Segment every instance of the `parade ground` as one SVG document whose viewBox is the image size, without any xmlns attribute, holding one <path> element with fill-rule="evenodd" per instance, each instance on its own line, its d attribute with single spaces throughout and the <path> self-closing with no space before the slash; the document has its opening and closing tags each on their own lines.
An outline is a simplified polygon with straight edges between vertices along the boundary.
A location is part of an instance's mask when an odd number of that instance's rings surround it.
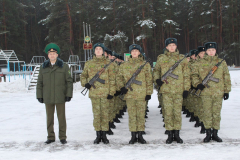
<svg viewBox="0 0 240 160">
<path fill-rule="evenodd" d="M 35 90 L 26 91 L 24 80 L 20 78 L 10 82 L 4 82 L 0 83 L 0 142 L 0 159 L 5 160 L 9 159 L 26 160 L 54 160 L 71 159 L 78 160 L 82 159 L 86 160 L 91 159 L 108 159 L 115 160 L 119 159 L 123 160 L 132 159 L 162 159 L 175 160 L 182 159 L 186 160 L 203 159 L 240 159 L 240 97 L 240 71 L 230 71 L 232 84 L 232 89 L 229 100 L 223 102 L 222 113 L 221 128 L 218 135 L 223 139 L 222 143 L 212 142 L 206 144 L 202 142 L 206 134 L 200 134 L 200 128 L 194 128 L 195 122 L 190 122 L 186 115 L 182 115 L 182 129 L 179 134 L 185 143 L 181 144 L 174 142 L 171 144 L 166 144 L 167 135 L 164 134 L 165 130 L 163 126 L 162 116 L 159 112 L 157 94 L 155 90 L 149 103 L 148 119 L 146 119 L 146 135 L 143 135 L 148 144 L 140 144 L 128 145 L 131 133 L 128 129 L 128 115 L 126 112 L 122 119 L 120 119 L 121 123 L 115 124 L 117 129 L 113 129 L 114 135 L 108 136 L 110 143 L 106 145 L 102 143 L 94 146 L 93 142 L 96 133 L 93 127 L 93 118 L 91 102 L 87 95 L 85 97 L 81 94 L 82 88 L 79 82 L 74 85 L 74 92 L 72 101 L 66 104 L 67 132 L 67 144 L 63 145 L 58 141 L 58 121 L 55 113 L 55 126 L 56 142 L 49 145 L 43 144 L 47 137 L 45 105 L 37 102 Z"/>
</svg>

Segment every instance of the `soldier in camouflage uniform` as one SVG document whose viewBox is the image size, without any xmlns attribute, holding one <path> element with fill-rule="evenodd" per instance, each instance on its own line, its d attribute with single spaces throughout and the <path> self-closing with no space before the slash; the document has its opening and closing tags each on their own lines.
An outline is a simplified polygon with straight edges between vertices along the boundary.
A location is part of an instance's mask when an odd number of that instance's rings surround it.
<svg viewBox="0 0 240 160">
<path fill-rule="evenodd" d="M 117 83 L 118 81 L 118 88 L 121 88 L 121 92 L 125 95 L 124 99 L 125 99 L 127 104 L 129 116 L 129 129 L 131 133 L 132 136 L 130 142 L 129 140 L 129 144 L 133 144 L 138 141 L 139 142 L 143 144 L 147 143 L 146 142 L 143 138 L 142 133 L 142 131 L 145 131 L 145 109 L 146 101 L 150 100 L 151 99 L 151 95 L 153 92 L 152 78 L 151 67 L 149 63 L 146 64 L 136 78 L 137 81 L 141 81 L 142 85 L 140 86 L 136 84 L 132 84 L 131 86 L 133 90 L 133 91 L 130 90 L 124 87 L 125 85 L 128 81 L 141 65 L 142 65 L 146 62 L 143 59 L 141 52 L 142 50 L 140 46 L 136 44 L 134 44 L 129 47 L 129 53 L 131 53 L 131 55 L 128 61 L 121 65 L 119 69 L 119 73 L 117 77 L 118 78 Z M 138 133 L 138 137 L 137 139 L 137 135 Z"/>
<path fill-rule="evenodd" d="M 229 98 L 229 93 L 231 90 L 231 83 L 230 76 L 227 65 L 225 61 L 224 60 L 215 72 L 214 71 L 213 77 L 219 79 L 219 82 L 210 81 L 208 82 L 209 88 L 207 88 L 202 84 L 202 80 L 207 76 L 209 72 L 218 62 L 222 61 L 222 59 L 217 56 L 216 51 L 217 47 L 217 43 L 213 42 L 209 42 L 205 44 L 205 46 L 207 55 L 205 55 L 203 59 L 202 59 L 198 62 L 199 64 L 194 66 L 191 75 L 192 73 L 192 84 L 200 90 L 202 91 L 201 96 L 204 113 L 203 123 L 204 123 L 206 130 L 206 137 L 204 138 L 204 142 L 208 142 L 212 139 L 218 142 L 222 142 L 222 139 L 218 137 L 218 131 L 220 128 L 222 101 L 223 99 L 226 100 Z"/>
<path fill-rule="evenodd" d="M 183 101 L 183 111 L 182 109 L 183 113 L 183 114 L 187 114 L 187 110 L 188 112 L 186 105 L 187 107 L 187 98 L 184 98 Z M 190 60 L 190 54 L 188 54 L 186 60 L 187 58 L 188 64 Z M 188 96 L 189 98 L 189 95 Z"/>
<path fill-rule="evenodd" d="M 95 54 L 93 58 L 85 63 L 84 69 L 82 73 L 80 78 L 81 80 L 81 85 L 86 88 L 89 89 L 89 98 L 91 99 L 94 119 L 93 121 L 93 125 L 96 131 L 97 136 L 95 140 L 94 139 L 94 144 L 98 144 L 102 140 L 105 144 L 109 143 L 109 141 L 106 136 L 106 132 L 109 131 L 109 102 L 113 97 L 116 91 L 115 82 L 114 65 L 112 64 L 106 68 L 106 69 L 100 76 L 101 79 L 105 80 L 105 83 L 103 84 L 97 81 L 94 84 L 96 88 L 94 88 L 88 83 L 96 74 L 99 71 L 107 64 L 111 61 L 103 56 L 104 52 L 104 46 L 102 43 L 98 43 L 94 45 L 93 50 Z"/>
<path fill-rule="evenodd" d="M 179 54 L 177 47 L 177 39 L 173 38 L 168 38 L 165 42 L 166 49 L 164 54 L 158 56 L 156 65 L 153 72 L 154 81 L 160 86 L 160 93 L 162 93 L 164 107 L 165 115 L 164 114 L 165 122 L 165 127 L 168 132 L 168 138 L 166 141 L 167 145 L 173 142 L 173 132 L 175 139 L 178 143 L 183 143 L 183 141 L 179 135 L 179 131 L 181 130 L 182 120 L 181 114 L 183 98 L 187 97 L 190 86 L 190 76 L 187 59 L 184 59 L 179 65 L 173 72 L 173 74 L 178 75 L 178 79 L 175 79 L 169 76 L 167 80 L 169 84 L 164 83 L 161 78 L 170 68 L 172 66 L 179 60 L 185 56 Z"/>
<path fill-rule="evenodd" d="M 122 118 L 122 115 L 120 114 L 120 110 L 122 103 L 122 101 L 119 97 L 120 93 L 121 94 L 120 90 L 118 90 L 114 98 L 115 102 L 114 100 L 114 116 L 115 114 L 114 118 L 114 122 L 118 123 L 122 123 L 121 122 L 118 118 Z M 119 70 L 119 55 L 115 52 L 113 50 L 113 58 L 117 58 L 115 61 L 114 66 L 115 64 L 115 69 L 116 75 L 118 74 Z"/>
<path fill-rule="evenodd" d="M 113 120 L 115 116 L 113 115 L 115 115 L 114 110 L 114 103 L 115 99 L 113 98 L 109 100 L 109 131 L 107 133 L 108 135 L 112 135 L 114 134 L 112 130 L 111 129 L 111 128 L 115 129 L 117 127 L 114 124 Z M 106 47 L 105 46 L 104 52 L 105 50 L 104 56 L 110 60 L 114 59 L 114 57 L 112 55 L 112 51 Z M 117 67 L 113 62 L 114 68 L 114 73 L 116 77 L 116 67 Z"/>
<path fill-rule="evenodd" d="M 199 121 L 199 124 L 201 127 L 200 133 L 202 134 L 206 133 L 203 121 L 204 112 L 203 109 L 201 96 L 196 98 L 198 98 L 198 103 L 197 103 L 199 111 L 198 112 L 199 116 L 198 114 Z M 199 62 L 202 58 L 204 58 L 206 51 L 205 52 L 205 47 L 203 46 L 199 46 L 198 49 L 198 53 L 199 51 L 197 58 Z M 198 65 L 198 63 L 195 64 Z M 202 66 L 197 66 L 200 67 Z"/>
</svg>

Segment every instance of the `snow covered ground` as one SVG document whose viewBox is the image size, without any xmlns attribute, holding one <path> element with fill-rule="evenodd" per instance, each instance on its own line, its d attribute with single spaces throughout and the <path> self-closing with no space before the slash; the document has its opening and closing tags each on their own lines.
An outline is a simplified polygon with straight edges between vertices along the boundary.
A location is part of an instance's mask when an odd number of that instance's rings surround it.
<svg viewBox="0 0 240 160">
<path fill-rule="evenodd" d="M 0 160 L 13 159 L 36 160 L 53 160 L 72 159 L 76 160 L 83 159 L 130 159 L 172 159 L 176 160 L 181 159 L 233 159 L 240 159 L 240 104 L 240 71 L 230 71 L 232 82 L 232 90 L 229 101 L 223 101 L 221 128 L 218 135 L 223 139 L 223 143 L 212 142 L 207 144 L 201 142 L 205 136 L 200 134 L 200 128 L 194 128 L 194 122 L 189 123 L 189 118 L 183 117 L 181 136 L 185 144 L 178 144 L 175 142 L 169 145 L 165 144 L 167 136 L 163 127 L 162 117 L 159 113 L 158 102 L 156 92 L 152 95 L 152 98 L 149 103 L 149 109 L 148 118 L 146 124 L 146 134 L 144 137 L 148 143 L 144 145 L 140 144 L 129 145 L 130 135 L 128 128 L 128 116 L 126 112 L 120 124 L 116 124 L 117 128 L 113 130 L 114 135 L 108 137 L 111 143 L 107 145 L 102 144 L 94 145 L 95 133 L 94 129 L 92 125 L 93 119 L 91 104 L 90 99 L 81 95 L 82 88 L 79 83 L 74 85 L 74 96 L 71 102 L 66 103 L 67 131 L 67 145 L 62 145 L 57 138 L 54 144 L 46 145 L 43 143 L 47 138 L 46 123 L 45 106 L 37 101 L 35 97 L 35 91 L 26 91 L 25 86 L 25 80 L 19 79 L 12 82 L 0 83 Z M 58 122 L 55 114 L 55 129 L 56 137 L 58 137 Z"/>
</svg>

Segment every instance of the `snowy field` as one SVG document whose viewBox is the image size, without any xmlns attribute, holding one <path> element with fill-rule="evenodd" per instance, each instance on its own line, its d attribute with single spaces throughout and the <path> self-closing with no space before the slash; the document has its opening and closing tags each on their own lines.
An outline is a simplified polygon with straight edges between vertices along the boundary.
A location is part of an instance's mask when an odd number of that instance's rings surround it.
<svg viewBox="0 0 240 160">
<path fill-rule="evenodd" d="M 233 159 L 237 160 L 240 159 L 240 97 L 240 71 L 230 71 L 232 82 L 232 90 L 229 101 L 223 101 L 221 128 L 218 135 L 223 139 L 223 143 L 211 142 L 207 144 L 202 142 L 205 134 L 199 134 L 200 128 L 195 128 L 193 122 L 190 123 L 188 118 L 183 115 L 182 128 L 180 135 L 184 142 L 183 144 L 174 143 L 169 145 L 164 143 L 168 136 L 164 134 L 165 130 L 163 127 L 162 117 L 159 113 L 157 94 L 155 91 L 149 103 L 149 109 L 148 118 L 146 124 L 146 135 L 143 135 L 148 144 L 139 144 L 129 145 L 130 135 L 128 128 L 128 116 L 126 112 L 122 119 L 120 124 L 116 124 L 117 129 L 113 129 L 114 135 L 108 137 L 110 144 L 106 145 L 102 144 L 94 145 L 95 133 L 93 126 L 93 117 L 90 99 L 81 95 L 82 88 L 79 83 L 74 85 L 74 96 L 71 102 L 66 103 L 67 131 L 67 144 L 62 145 L 57 138 L 56 142 L 49 145 L 43 143 L 47 138 L 45 107 L 36 100 L 35 91 L 26 91 L 25 86 L 25 82 L 22 78 L 4 83 L 0 83 L 0 160 L 14 159 L 33 160 L 58 160 L 71 159 L 76 160 L 99 159 L 109 159 L 113 160 L 120 159 L 132 159 L 136 160 L 141 159 L 168 159 L 172 160 L 216 159 Z M 56 138 L 58 137 L 58 122 L 55 114 L 55 128 Z"/>
</svg>

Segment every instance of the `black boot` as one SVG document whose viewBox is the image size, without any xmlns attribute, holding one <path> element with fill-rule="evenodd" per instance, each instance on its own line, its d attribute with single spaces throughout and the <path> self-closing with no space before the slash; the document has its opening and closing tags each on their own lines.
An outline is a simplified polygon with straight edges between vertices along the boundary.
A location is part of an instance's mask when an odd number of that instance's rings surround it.
<svg viewBox="0 0 240 160">
<path fill-rule="evenodd" d="M 178 143 L 183 143 L 183 141 L 180 137 L 179 134 L 179 130 L 174 130 L 174 138 L 177 142 Z"/>
<path fill-rule="evenodd" d="M 200 134 L 205 134 L 206 132 L 205 126 L 204 125 L 202 121 L 201 123 L 201 129 Z"/>
<path fill-rule="evenodd" d="M 194 122 L 195 120 L 194 113 L 191 113 L 191 117 L 189 121 L 190 122 Z"/>
<path fill-rule="evenodd" d="M 96 131 L 96 135 L 97 135 L 96 139 L 94 140 L 94 144 L 99 144 L 101 141 L 101 131 Z"/>
<path fill-rule="evenodd" d="M 143 137 L 142 135 L 142 131 L 138 131 L 138 142 L 142 144 L 146 144 L 146 142 Z"/>
<path fill-rule="evenodd" d="M 147 133 L 144 131 L 142 131 L 142 134 L 145 135 Z"/>
<path fill-rule="evenodd" d="M 123 110 L 125 113 L 127 111 L 127 107 L 125 106 Z"/>
<path fill-rule="evenodd" d="M 113 135 L 114 134 L 110 127 L 109 126 L 109 130 L 107 132 L 108 135 Z"/>
<path fill-rule="evenodd" d="M 182 106 L 182 111 L 186 110 L 185 109 L 185 106 Z"/>
<path fill-rule="evenodd" d="M 106 131 L 102 131 L 102 141 L 104 144 L 108 144 L 109 142 L 109 141 L 106 136 Z"/>
<path fill-rule="evenodd" d="M 160 111 L 160 114 L 162 114 L 162 108 Z"/>
<path fill-rule="evenodd" d="M 63 139 L 59 141 L 63 144 L 66 144 L 67 143 L 66 139 Z"/>
<path fill-rule="evenodd" d="M 133 144 L 137 142 L 137 132 L 131 132 L 131 137 L 132 135 L 130 142 L 129 140 L 129 144 Z"/>
<path fill-rule="evenodd" d="M 115 127 L 114 122 L 110 122 L 110 123 L 109 127 L 113 129 L 116 129 L 116 125 Z"/>
<path fill-rule="evenodd" d="M 177 141 L 174 136 L 175 130 L 172 130 L 173 134 L 173 141 Z"/>
<path fill-rule="evenodd" d="M 162 126 L 165 127 L 165 124 Z"/>
<path fill-rule="evenodd" d="M 203 141 L 206 142 L 204 143 L 210 142 L 211 138 L 211 129 L 206 129 L 206 136 Z"/>
<path fill-rule="evenodd" d="M 195 127 L 199 127 L 201 125 L 199 121 L 199 118 L 197 117 L 195 117 L 196 122 L 194 126 Z"/>
<path fill-rule="evenodd" d="M 149 112 L 149 109 L 146 109 L 146 112 Z"/>
<path fill-rule="evenodd" d="M 183 114 L 187 114 L 187 110 L 185 106 L 183 113 Z"/>
<path fill-rule="evenodd" d="M 159 105 L 158 108 L 161 108 L 161 105 Z"/>
<path fill-rule="evenodd" d="M 123 115 L 124 115 L 124 111 L 122 110 L 119 112 Z"/>
<path fill-rule="evenodd" d="M 222 142 L 222 140 L 219 136 L 218 138 L 218 130 L 213 129 L 212 140 L 219 142 Z"/>
<path fill-rule="evenodd" d="M 189 111 L 187 109 L 187 113 L 186 117 L 191 117 L 191 115 Z"/>
<path fill-rule="evenodd" d="M 164 134 L 168 135 L 169 134 L 169 130 L 166 130 Z"/>
<path fill-rule="evenodd" d="M 145 118 L 148 118 L 147 114 L 145 114 Z"/>
<path fill-rule="evenodd" d="M 120 123 L 120 121 L 117 116 L 117 114 L 113 121 L 117 123 Z"/>
<path fill-rule="evenodd" d="M 55 140 L 51 140 L 47 139 L 48 140 L 43 143 L 48 144 L 49 144 L 53 142 L 55 142 Z"/>
<path fill-rule="evenodd" d="M 119 118 L 123 118 L 121 114 L 117 114 L 118 119 Z"/>
<path fill-rule="evenodd" d="M 168 133 L 168 139 L 166 140 L 166 144 L 171 144 L 173 141 L 173 134 L 172 130 L 169 130 Z"/>
</svg>

